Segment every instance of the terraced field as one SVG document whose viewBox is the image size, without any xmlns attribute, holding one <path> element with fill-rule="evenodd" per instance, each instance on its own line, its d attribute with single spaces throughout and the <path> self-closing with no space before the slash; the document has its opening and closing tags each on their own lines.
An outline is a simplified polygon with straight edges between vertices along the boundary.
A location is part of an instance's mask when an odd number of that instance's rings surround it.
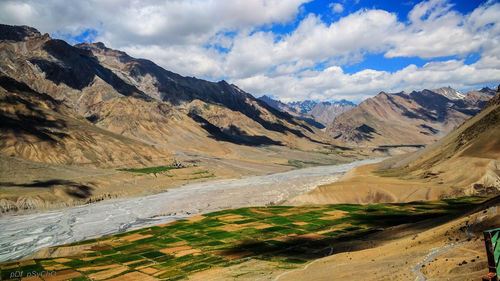
<svg viewBox="0 0 500 281">
<path fill-rule="evenodd" d="M 23 276 L 45 273 L 40 276 L 43 280 L 181 280 L 195 273 L 209 269 L 227 267 L 254 260 L 270 263 L 278 270 L 293 269 L 315 259 L 340 251 L 334 248 L 334 244 L 346 241 L 364 239 L 369 240 L 369 235 L 391 226 L 434 218 L 446 215 L 462 213 L 483 202 L 486 197 L 465 197 L 457 199 L 427 202 L 417 202 L 401 204 L 381 204 L 365 205 L 345 204 L 289 207 L 285 206 L 252 207 L 220 211 L 177 221 L 164 225 L 155 226 L 119 234 L 51 248 L 44 252 L 52 258 L 42 258 L 29 260 L 5 262 L 0 264 L 2 280 L 16 280 L 21 271 Z"/>
</svg>

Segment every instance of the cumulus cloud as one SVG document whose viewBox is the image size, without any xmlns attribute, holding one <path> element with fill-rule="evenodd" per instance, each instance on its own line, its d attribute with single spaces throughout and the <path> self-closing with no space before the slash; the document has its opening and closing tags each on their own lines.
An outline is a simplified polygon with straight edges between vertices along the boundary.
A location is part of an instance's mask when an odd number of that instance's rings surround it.
<svg viewBox="0 0 500 281">
<path fill-rule="evenodd" d="M 290 101 L 310 99 L 329 100 L 347 99 L 359 101 L 372 96 L 382 91 L 391 91 L 395 92 L 437 88 L 449 85 L 458 89 L 466 89 L 500 81 L 500 68 L 492 66 L 487 68 L 479 68 L 480 61 L 475 64 L 467 65 L 461 60 L 451 60 L 442 62 L 431 62 L 419 68 L 413 64 L 393 73 L 368 69 L 351 74 L 345 73 L 339 66 L 332 66 L 323 70 L 308 70 L 300 76 L 294 75 L 283 75 L 271 78 L 265 75 L 258 75 L 233 81 L 243 88 L 255 93 L 267 94 L 272 93 L 287 93 L 279 97 L 284 101 Z"/>
<path fill-rule="evenodd" d="M 344 10 L 344 8 L 342 4 L 338 3 L 330 3 L 329 6 L 332 10 L 333 13 L 342 13 Z"/>
<path fill-rule="evenodd" d="M 84 1 L 74 1 L 70 4 L 64 1 L 56 0 L 39 1 L 33 0 L 7 0 L 0 3 L 0 20 L 5 23 L 33 25 L 45 32 L 59 32 L 74 33 L 81 26 L 100 30 L 102 38 L 110 40 L 109 43 L 118 46 L 134 43 L 155 44 L 202 44 L 219 31 L 224 30 L 236 30 L 274 23 L 286 23 L 293 19 L 298 12 L 299 5 L 310 0 L 264 0 L 236 1 L 228 0 L 206 1 L 201 0 L 185 1 L 180 0 L 164 1 L 157 0 L 151 1 L 88 0 Z"/>
<path fill-rule="evenodd" d="M 416 4 L 409 13 L 406 21 L 398 21 L 398 15 L 384 10 L 363 8 L 331 22 L 316 14 L 307 14 L 302 5 L 311 0 L 256 0 L 240 1 L 228 0 L 206 1 L 202 0 L 140 1 L 98 0 L 76 1 L 69 5 L 63 1 L 5 0 L 0 3 L 0 22 L 10 24 L 26 24 L 57 36 L 71 38 L 89 29 L 97 30 L 96 40 L 125 51 L 133 56 L 147 58 L 172 71 L 182 74 L 215 80 L 223 78 L 256 95 L 271 94 L 285 100 L 317 99 L 324 100 L 344 98 L 357 101 L 382 91 L 422 89 L 449 85 L 459 89 L 469 88 L 500 81 L 500 3 L 488 1 L 465 15 L 453 9 L 453 4 L 446 0 L 428 0 Z M 368 54 L 381 54 L 388 59 L 399 57 L 418 57 L 424 59 L 449 58 L 439 62 L 430 62 L 420 67 L 411 64 L 395 72 L 367 69 L 354 73 L 346 73 L 343 67 L 363 61 Z M 291 23 L 297 28 L 283 35 L 273 32 L 272 25 Z M 344 7 L 339 2 L 328 5 L 333 13 L 342 13 Z M 472 64 L 466 62 L 467 55 L 479 54 L 480 59 Z"/>
</svg>

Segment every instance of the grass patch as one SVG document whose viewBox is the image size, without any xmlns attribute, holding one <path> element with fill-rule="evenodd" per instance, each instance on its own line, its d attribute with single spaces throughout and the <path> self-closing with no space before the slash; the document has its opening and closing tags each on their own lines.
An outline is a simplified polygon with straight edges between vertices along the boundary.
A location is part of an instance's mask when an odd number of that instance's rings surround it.
<svg viewBox="0 0 500 281">
<path fill-rule="evenodd" d="M 301 168 L 315 166 L 327 165 L 327 164 L 316 162 L 307 161 L 295 160 L 287 160 L 289 161 L 285 164 L 280 164 L 286 166 L 290 166 L 298 168 Z"/>
<path fill-rule="evenodd" d="M 193 175 L 207 174 L 210 173 L 210 172 L 206 170 L 201 170 L 203 171 L 198 171 L 193 173 Z"/>
<path fill-rule="evenodd" d="M 117 170 L 121 171 L 137 173 L 151 174 L 152 173 L 154 174 L 163 172 L 175 169 L 179 169 L 178 167 L 174 166 L 157 166 L 155 167 L 138 168 L 120 169 Z"/>
</svg>

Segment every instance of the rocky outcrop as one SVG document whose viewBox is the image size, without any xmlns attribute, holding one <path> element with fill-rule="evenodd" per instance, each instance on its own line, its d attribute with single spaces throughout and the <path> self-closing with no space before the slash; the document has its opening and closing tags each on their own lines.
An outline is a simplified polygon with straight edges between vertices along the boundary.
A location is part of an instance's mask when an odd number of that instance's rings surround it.
<svg viewBox="0 0 500 281">
<path fill-rule="evenodd" d="M 22 41 L 27 37 L 33 36 L 36 35 L 40 35 L 39 31 L 34 28 L 27 26 L 15 26 L 0 24 L 0 40 Z"/>
</svg>

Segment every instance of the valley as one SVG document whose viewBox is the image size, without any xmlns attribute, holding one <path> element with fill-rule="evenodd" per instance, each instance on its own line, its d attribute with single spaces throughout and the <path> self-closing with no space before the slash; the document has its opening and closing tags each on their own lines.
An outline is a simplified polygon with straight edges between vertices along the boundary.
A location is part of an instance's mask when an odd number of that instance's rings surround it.
<svg viewBox="0 0 500 281">
<path fill-rule="evenodd" d="M 115 199 L 53 211 L 22 215 L 0 217 L 0 226 L 3 230 L 0 234 L 1 248 L 0 259 L 7 260 L 25 257 L 45 247 L 83 240 L 131 230 L 138 228 L 159 224 L 204 213 L 247 206 L 277 205 L 288 199 L 313 189 L 319 185 L 334 181 L 342 174 L 353 167 L 381 160 L 365 160 L 340 165 L 313 167 L 266 175 L 244 177 L 240 179 L 213 180 L 205 182 L 187 184 L 158 194 L 122 199 Z"/>
<path fill-rule="evenodd" d="M 331 94 L 337 90 L 320 84 L 323 94 L 293 92 L 301 88 L 291 82 L 286 88 L 303 99 L 274 96 L 272 86 L 259 98 L 246 91 L 251 80 L 230 78 L 234 71 L 226 69 L 228 79 L 213 81 L 175 73 L 152 61 L 133 56 L 100 42 L 63 40 L 28 26 L 0 24 L 0 230 L 0 280 L 351 280 L 355 275 L 367 280 L 476 280 L 488 269 L 480 232 L 500 226 L 500 87 L 489 86 L 457 89 L 420 83 L 418 89 L 400 90 L 394 85 L 382 91 L 360 93 L 363 85 L 352 86 L 353 101 L 344 100 L 351 92 Z M 349 75 L 325 62 L 303 71 L 303 81 L 323 67 L 336 75 Z M 54 274 L 22 279 L 18 272 Z M 278 65 L 273 71 L 282 71 L 290 65 Z"/>
</svg>

